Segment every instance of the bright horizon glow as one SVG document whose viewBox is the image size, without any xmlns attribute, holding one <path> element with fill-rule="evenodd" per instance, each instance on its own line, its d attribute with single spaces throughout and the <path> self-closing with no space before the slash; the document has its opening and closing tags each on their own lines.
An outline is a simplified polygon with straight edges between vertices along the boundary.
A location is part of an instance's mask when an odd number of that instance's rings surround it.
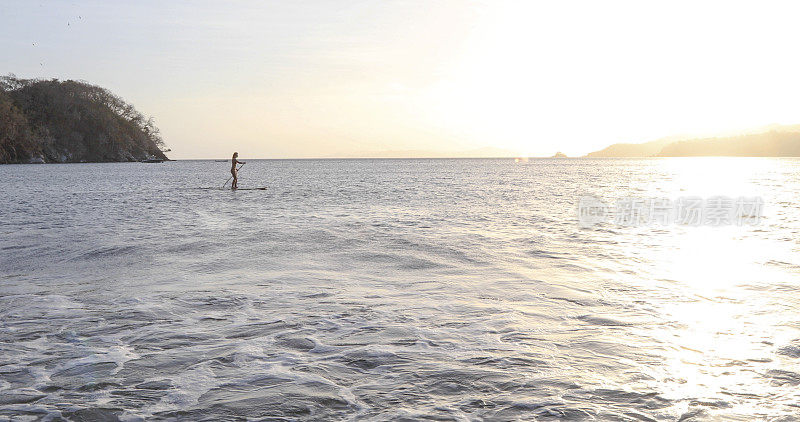
<svg viewBox="0 0 800 422">
<path fill-rule="evenodd" d="M 671 135 L 707 135 L 775 124 L 800 124 L 800 59 L 795 53 L 795 22 L 800 6 L 792 2 L 589 2 L 468 1 L 420 2 L 158 2 L 149 0 L 127 4 L 87 1 L 43 3 L 23 1 L 6 2 L 0 20 L 0 73 L 29 78 L 81 79 L 107 88 L 134 104 L 143 113 L 154 117 L 174 158 L 228 158 L 235 149 L 245 158 L 354 157 L 415 150 L 417 155 L 484 148 L 520 155 L 548 156 L 560 151 L 575 157 L 620 142 L 643 142 Z"/>
</svg>

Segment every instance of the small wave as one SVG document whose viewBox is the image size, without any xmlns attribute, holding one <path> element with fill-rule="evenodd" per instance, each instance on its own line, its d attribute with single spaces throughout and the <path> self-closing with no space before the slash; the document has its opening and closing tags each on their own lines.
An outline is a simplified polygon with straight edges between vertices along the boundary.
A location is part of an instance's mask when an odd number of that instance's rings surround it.
<svg viewBox="0 0 800 422">
<path fill-rule="evenodd" d="M 800 339 L 795 339 L 791 344 L 780 348 L 777 352 L 778 354 L 795 358 L 800 358 Z"/>
<path fill-rule="evenodd" d="M 254 323 L 233 327 L 227 333 L 226 338 L 233 339 L 245 339 L 269 336 L 286 329 L 299 327 L 297 326 L 299 325 L 286 323 L 285 321 L 280 320 L 278 321 Z"/>
<path fill-rule="evenodd" d="M 310 351 L 316 348 L 317 344 L 314 340 L 306 337 L 282 336 L 278 336 L 278 343 L 279 345 L 287 348 L 301 351 L 306 352 Z"/>
<path fill-rule="evenodd" d="M 107 258 L 131 255 L 139 251 L 139 247 L 131 245 L 125 246 L 108 246 L 95 248 L 81 253 L 75 256 L 66 259 L 67 262 L 86 260 L 91 260 L 101 258 Z"/>
<path fill-rule="evenodd" d="M 43 394 L 27 393 L 18 393 L 4 392 L 0 396 L 0 405 L 25 404 L 35 402 L 47 396 Z"/>
<path fill-rule="evenodd" d="M 621 321 L 614 319 L 589 315 L 577 316 L 576 319 L 595 325 L 608 326 L 629 326 L 634 325 L 627 322 Z"/>
<path fill-rule="evenodd" d="M 775 369 L 770 369 L 763 375 L 770 380 L 770 384 L 774 386 L 796 386 L 800 385 L 800 374 L 792 371 Z"/>
<path fill-rule="evenodd" d="M 362 349 L 346 353 L 337 359 L 347 365 L 364 370 L 370 370 L 382 366 L 387 366 L 396 365 L 408 362 L 408 358 L 402 357 L 392 352 Z"/>
</svg>

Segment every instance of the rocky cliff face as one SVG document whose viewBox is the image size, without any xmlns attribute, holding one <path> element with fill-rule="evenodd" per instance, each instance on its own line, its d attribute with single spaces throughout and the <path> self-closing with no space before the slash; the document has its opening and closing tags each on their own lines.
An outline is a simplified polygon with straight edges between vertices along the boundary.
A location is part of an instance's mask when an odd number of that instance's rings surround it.
<svg viewBox="0 0 800 422">
<path fill-rule="evenodd" d="M 152 119 L 147 119 L 132 106 L 106 89 L 78 81 L 38 80 L 22 80 L 10 76 L 0 78 L 0 163 L 91 162 L 138 161 L 151 157 L 166 159 L 163 150 L 164 144 Z"/>
</svg>

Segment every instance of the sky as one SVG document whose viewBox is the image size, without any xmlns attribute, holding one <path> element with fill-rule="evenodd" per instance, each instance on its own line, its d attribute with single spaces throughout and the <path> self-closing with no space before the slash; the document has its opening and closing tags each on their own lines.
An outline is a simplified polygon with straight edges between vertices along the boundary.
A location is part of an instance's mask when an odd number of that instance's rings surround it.
<svg viewBox="0 0 800 422">
<path fill-rule="evenodd" d="M 370 1 L 139 1 L 133 2 L 0 0 L 0 73 L 27 78 L 79 79 L 110 89 L 156 120 L 173 158 L 228 158 L 235 149 L 244 158 L 348 157 L 438 153 L 481 149 L 491 156 L 502 150 L 519 156 L 582 155 L 617 142 L 642 142 L 673 135 L 703 135 L 744 130 L 769 124 L 800 124 L 800 59 L 796 26 L 800 2 L 678 1 Z"/>
</svg>

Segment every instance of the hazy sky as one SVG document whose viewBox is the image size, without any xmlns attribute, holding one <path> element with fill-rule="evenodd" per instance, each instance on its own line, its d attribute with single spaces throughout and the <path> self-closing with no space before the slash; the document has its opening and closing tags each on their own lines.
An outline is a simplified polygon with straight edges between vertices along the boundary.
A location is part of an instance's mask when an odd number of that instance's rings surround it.
<svg viewBox="0 0 800 422">
<path fill-rule="evenodd" d="M 776 123 L 800 123 L 800 57 L 797 53 L 799 6 L 794 2 L 517 1 L 148 1 L 0 1 L 0 73 L 28 77 L 81 79 L 110 89 L 156 119 L 174 158 L 228 157 L 234 149 L 244 157 L 313 157 L 373 155 L 377 151 L 420 150 L 462 150 L 485 147 L 504 148 L 528 155 L 583 154 L 615 142 L 640 142 L 678 133 L 706 134 Z"/>
</svg>

